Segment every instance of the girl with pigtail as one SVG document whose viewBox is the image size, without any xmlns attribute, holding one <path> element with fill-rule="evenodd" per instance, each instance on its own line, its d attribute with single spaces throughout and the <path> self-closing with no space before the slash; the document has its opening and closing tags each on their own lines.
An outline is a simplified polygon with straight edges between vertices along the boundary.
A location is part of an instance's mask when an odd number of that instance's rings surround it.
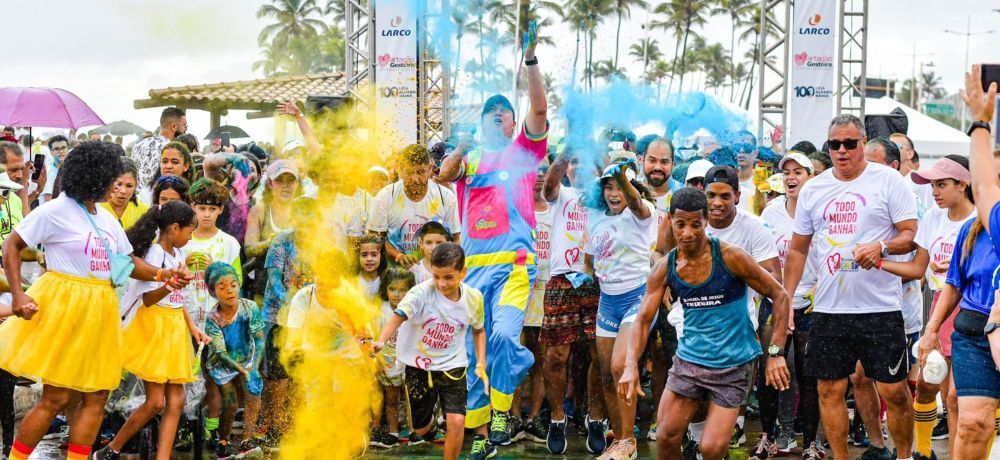
<svg viewBox="0 0 1000 460">
<path fill-rule="evenodd" d="M 123 332 L 123 364 L 125 369 L 144 381 L 146 400 L 128 419 L 108 446 L 94 454 L 97 460 L 117 459 L 121 448 L 151 419 L 162 411 L 157 452 L 157 459 L 169 459 L 184 403 L 185 396 L 183 384 L 197 381 L 196 360 L 190 337 L 203 344 L 209 342 L 209 338 L 194 322 L 184 307 L 184 295 L 176 276 L 189 277 L 182 248 L 190 240 L 196 224 L 195 213 L 189 205 L 182 201 L 174 201 L 152 207 L 125 233 L 137 254 L 149 264 L 159 268 L 154 281 L 131 281 L 122 303 L 125 317 L 134 315 Z M 164 280 L 163 272 L 174 269 L 179 274 Z"/>
</svg>

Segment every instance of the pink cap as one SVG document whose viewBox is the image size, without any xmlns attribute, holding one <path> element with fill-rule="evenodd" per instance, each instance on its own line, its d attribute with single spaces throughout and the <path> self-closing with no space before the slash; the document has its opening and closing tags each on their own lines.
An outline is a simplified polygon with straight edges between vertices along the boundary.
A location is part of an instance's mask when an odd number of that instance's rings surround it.
<svg viewBox="0 0 1000 460">
<path fill-rule="evenodd" d="M 936 161 L 932 168 L 916 171 L 911 174 L 911 180 L 915 183 L 921 185 L 930 183 L 936 180 L 947 179 L 952 179 L 970 184 L 972 180 L 970 171 L 955 161 L 947 158 L 943 158 Z"/>
</svg>

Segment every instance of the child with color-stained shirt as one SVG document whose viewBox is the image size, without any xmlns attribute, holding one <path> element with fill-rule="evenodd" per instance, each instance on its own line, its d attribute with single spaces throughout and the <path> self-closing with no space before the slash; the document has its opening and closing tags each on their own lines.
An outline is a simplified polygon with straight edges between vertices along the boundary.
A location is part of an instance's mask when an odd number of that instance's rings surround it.
<svg viewBox="0 0 1000 460">
<path fill-rule="evenodd" d="M 372 346 L 376 352 L 383 350 L 386 342 L 399 330 L 397 345 L 397 359 L 406 365 L 404 377 L 413 429 L 413 440 L 432 440 L 435 434 L 434 409 L 438 402 L 447 420 L 444 459 L 455 460 L 459 458 L 464 436 L 467 390 L 466 374 L 469 361 L 466 348 L 467 329 L 471 327 L 477 362 L 475 373 L 489 387 L 485 370 L 486 336 L 483 327 L 484 320 L 483 297 L 481 292 L 463 283 L 466 274 L 464 250 L 454 243 L 443 243 L 434 250 L 430 257 L 433 279 L 417 285 L 404 297 Z"/>
<path fill-rule="evenodd" d="M 216 303 L 210 294 L 210 289 L 205 281 L 205 269 L 215 262 L 224 262 L 234 267 L 237 275 L 237 281 L 242 284 L 242 271 L 240 259 L 240 243 L 232 236 L 217 228 L 217 221 L 224 209 L 229 193 L 225 186 L 208 179 L 201 179 L 193 184 L 189 192 L 192 207 L 197 215 L 198 225 L 184 250 L 187 255 L 186 264 L 195 277 L 194 281 L 185 289 L 185 305 L 189 314 L 200 328 L 204 328 L 206 319 Z"/>
<path fill-rule="evenodd" d="M 223 408 L 220 420 L 215 420 L 219 430 L 219 442 L 215 453 L 219 459 L 260 455 L 261 450 L 252 439 L 260 407 L 260 396 L 263 389 L 263 381 L 258 368 L 263 357 L 265 324 L 258 306 L 252 300 L 239 298 L 240 288 L 237 271 L 230 265 L 216 261 L 206 271 L 207 284 L 212 287 L 211 296 L 217 300 L 217 304 L 209 316 L 206 331 L 211 340 L 206 366 L 208 375 L 220 388 L 223 398 Z M 238 449 L 229 443 L 233 421 L 240 402 L 245 409 L 243 433 Z"/>
<path fill-rule="evenodd" d="M 377 447 L 390 448 L 398 444 L 399 438 L 399 412 L 400 390 L 403 383 L 403 375 L 405 367 L 401 361 L 397 360 L 396 344 L 397 336 L 393 335 L 384 345 L 381 354 L 381 371 L 378 376 L 384 396 L 383 412 L 373 420 L 373 430 L 369 445 Z M 380 296 L 382 300 L 382 318 L 384 322 L 388 322 L 404 297 L 416 284 L 414 274 L 400 267 L 394 267 L 387 270 L 382 277 L 382 283 L 380 287 Z M 380 426 L 382 415 L 386 418 L 387 430 L 382 430 Z"/>
<path fill-rule="evenodd" d="M 415 275 L 417 285 L 432 278 L 430 267 L 430 255 L 437 246 L 446 242 L 453 242 L 453 238 L 451 234 L 442 223 L 431 221 L 424 224 L 418 231 L 416 235 L 419 243 L 420 252 L 423 256 L 421 260 L 414 264 L 409 269 Z"/>
</svg>

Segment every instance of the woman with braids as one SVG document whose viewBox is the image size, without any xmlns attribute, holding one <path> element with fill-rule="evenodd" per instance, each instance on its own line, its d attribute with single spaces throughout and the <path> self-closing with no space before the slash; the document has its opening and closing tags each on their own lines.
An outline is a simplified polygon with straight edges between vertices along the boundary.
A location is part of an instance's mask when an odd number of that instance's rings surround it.
<svg viewBox="0 0 1000 460">
<path fill-rule="evenodd" d="M 185 399 L 184 384 L 196 381 L 195 359 L 190 336 L 200 343 L 208 343 L 209 337 L 195 325 L 185 309 L 183 291 L 174 288 L 161 276 L 165 268 L 177 268 L 180 273 L 186 273 L 182 248 L 190 240 L 196 224 L 195 214 L 189 205 L 181 201 L 174 201 L 161 206 L 154 206 L 135 223 L 126 233 L 137 254 L 143 254 L 145 261 L 155 267 L 160 267 L 154 282 L 132 281 L 125 297 L 126 308 L 135 309 L 135 316 L 124 331 L 124 368 L 144 381 L 145 401 L 126 421 L 110 444 L 95 454 L 95 460 L 113 460 L 118 458 L 122 448 L 152 418 L 162 412 L 156 458 L 163 460 L 170 459 L 174 440 Z"/>
<path fill-rule="evenodd" d="M 8 320 L 0 326 L 0 367 L 15 375 L 31 378 L 43 384 L 42 398 L 23 419 L 16 436 L 10 459 L 26 460 L 46 432 L 55 415 L 68 409 L 71 401 L 83 400 L 76 409 L 67 459 L 87 460 L 102 420 L 109 391 L 117 387 L 121 379 L 123 347 L 117 298 L 111 284 L 113 256 L 130 255 L 134 265 L 130 276 L 143 281 L 167 280 L 173 289 L 181 289 L 189 281 L 170 268 L 153 267 L 135 255 L 125 232 L 112 214 L 96 205 L 109 194 L 116 180 L 124 171 L 121 146 L 99 142 L 84 142 L 69 154 L 63 166 L 63 194 L 34 210 L 15 229 L 3 245 L 3 265 L 11 283 L 14 313 L 21 318 Z M 38 245 L 45 247 L 48 271 L 25 293 L 21 287 L 21 250 Z M 29 321 L 23 318 L 34 305 L 39 312 Z"/>
<path fill-rule="evenodd" d="M 100 203 L 101 207 L 111 212 L 125 229 L 131 227 L 150 208 L 145 204 L 139 202 L 136 196 L 137 180 L 137 168 L 131 159 L 123 158 L 125 171 L 116 180 L 108 201 Z"/>
</svg>

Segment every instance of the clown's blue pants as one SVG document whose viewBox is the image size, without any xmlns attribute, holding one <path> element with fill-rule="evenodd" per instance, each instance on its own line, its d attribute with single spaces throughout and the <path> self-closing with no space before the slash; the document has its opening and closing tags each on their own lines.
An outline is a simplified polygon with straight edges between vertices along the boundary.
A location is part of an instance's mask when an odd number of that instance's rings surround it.
<svg viewBox="0 0 1000 460">
<path fill-rule="evenodd" d="M 532 353 L 522 345 L 520 337 L 524 321 L 526 309 L 536 274 L 533 254 L 514 251 L 470 256 L 465 260 L 468 271 L 465 283 L 482 291 L 484 298 L 484 327 L 487 338 L 486 353 L 486 371 L 491 387 L 487 393 L 482 381 L 473 371 L 476 367 L 475 350 L 471 329 L 467 336 L 467 349 L 469 361 L 466 427 L 471 428 L 482 426 L 489 422 L 491 415 L 490 409 L 501 411 L 510 411 L 514 392 L 526 376 L 534 361 Z"/>
</svg>

